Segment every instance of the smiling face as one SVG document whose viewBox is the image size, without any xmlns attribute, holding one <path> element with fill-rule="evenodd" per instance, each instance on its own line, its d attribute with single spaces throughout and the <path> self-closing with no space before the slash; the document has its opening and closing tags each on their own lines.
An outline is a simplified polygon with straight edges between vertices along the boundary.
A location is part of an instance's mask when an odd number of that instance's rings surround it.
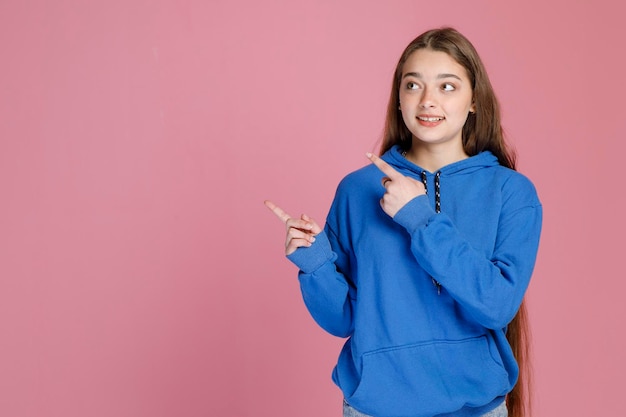
<svg viewBox="0 0 626 417">
<path fill-rule="evenodd" d="M 462 130 L 470 112 L 474 112 L 472 87 L 465 68 L 458 63 L 447 53 L 428 49 L 419 49 L 412 53 L 403 65 L 399 91 L 400 108 L 403 120 L 406 126 L 412 134 L 413 146 L 445 144 L 458 150 L 462 150 Z"/>
</svg>

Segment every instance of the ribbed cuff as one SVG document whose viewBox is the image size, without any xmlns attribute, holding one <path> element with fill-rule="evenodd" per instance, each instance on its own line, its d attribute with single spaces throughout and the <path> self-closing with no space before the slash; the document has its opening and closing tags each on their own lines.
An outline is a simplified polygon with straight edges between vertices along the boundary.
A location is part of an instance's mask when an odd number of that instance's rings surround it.
<svg viewBox="0 0 626 417">
<path fill-rule="evenodd" d="M 400 209 L 393 218 L 394 221 L 401 225 L 412 235 L 416 229 L 427 224 L 429 219 L 436 214 L 432 207 L 429 205 L 428 195 L 421 195 L 413 199 Z"/>
<path fill-rule="evenodd" d="M 315 242 L 309 247 L 301 247 L 286 257 L 293 263 L 303 272 L 309 274 L 314 272 L 327 262 L 336 260 L 336 256 L 332 250 L 328 237 L 325 231 L 323 231 L 315 236 Z"/>
</svg>

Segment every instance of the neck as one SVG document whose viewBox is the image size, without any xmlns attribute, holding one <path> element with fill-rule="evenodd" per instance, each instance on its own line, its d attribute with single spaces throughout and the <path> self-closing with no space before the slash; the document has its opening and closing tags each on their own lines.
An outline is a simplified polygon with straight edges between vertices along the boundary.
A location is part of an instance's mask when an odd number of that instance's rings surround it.
<svg viewBox="0 0 626 417">
<path fill-rule="evenodd" d="M 468 156 L 463 149 L 461 143 L 459 147 L 452 143 L 438 144 L 427 144 L 414 140 L 411 147 L 406 153 L 405 157 L 412 162 L 430 172 L 435 172 L 439 170 L 443 167 L 467 158 Z"/>
</svg>

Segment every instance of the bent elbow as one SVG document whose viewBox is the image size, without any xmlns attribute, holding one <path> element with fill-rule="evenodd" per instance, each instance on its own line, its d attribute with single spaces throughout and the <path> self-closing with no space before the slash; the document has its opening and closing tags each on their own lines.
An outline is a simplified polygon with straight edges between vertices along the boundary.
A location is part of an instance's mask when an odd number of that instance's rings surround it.
<svg viewBox="0 0 626 417">
<path fill-rule="evenodd" d="M 327 332 L 332 335 L 337 337 L 344 338 L 351 336 L 353 332 L 352 322 L 349 318 L 345 318 L 342 320 L 330 320 L 326 321 L 320 320 L 316 320 L 317 324 Z"/>
</svg>

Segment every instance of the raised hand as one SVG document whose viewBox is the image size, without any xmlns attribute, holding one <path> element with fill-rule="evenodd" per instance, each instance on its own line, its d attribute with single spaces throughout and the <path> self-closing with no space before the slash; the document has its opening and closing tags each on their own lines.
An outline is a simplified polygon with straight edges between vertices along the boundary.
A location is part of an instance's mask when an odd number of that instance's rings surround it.
<svg viewBox="0 0 626 417">
<path fill-rule="evenodd" d="M 289 255 L 296 251 L 297 248 L 302 247 L 309 247 L 315 240 L 315 236 L 320 233 L 321 233 L 322 229 L 313 219 L 303 213 L 300 218 L 293 218 L 271 201 L 267 200 L 263 203 L 285 224 L 287 231 L 285 246 L 285 254 Z"/>
<path fill-rule="evenodd" d="M 382 179 L 382 185 L 385 187 L 386 191 L 380 201 L 381 207 L 392 219 L 400 209 L 415 197 L 426 194 L 424 186 L 422 182 L 403 175 L 397 171 L 389 164 L 374 154 L 368 153 L 366 155 L 370 161 L 382 171 L 386 175 Z"/>
</svg>

